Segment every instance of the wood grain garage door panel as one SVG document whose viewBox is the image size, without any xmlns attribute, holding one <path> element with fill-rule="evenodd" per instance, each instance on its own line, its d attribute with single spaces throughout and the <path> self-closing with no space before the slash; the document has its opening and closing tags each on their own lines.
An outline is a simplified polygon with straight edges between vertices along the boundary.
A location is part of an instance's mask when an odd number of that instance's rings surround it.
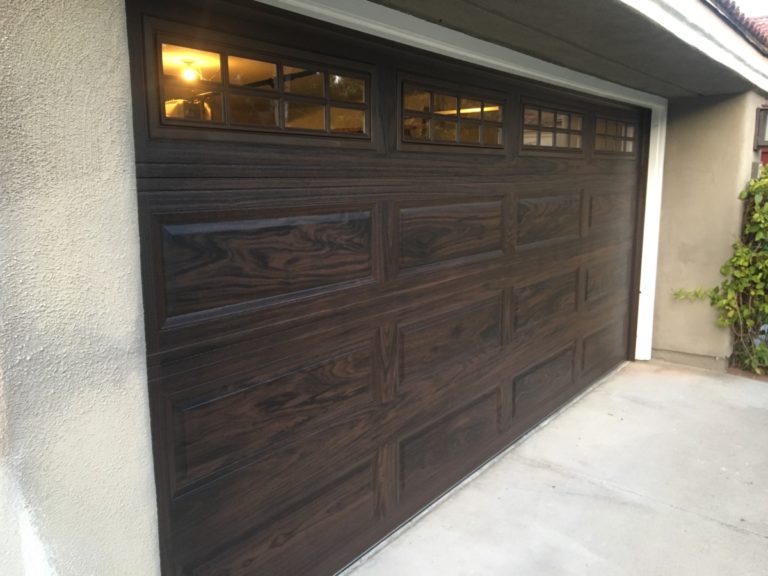
<svg viewBox="0 0 768 576">
<path fill-rule="evenodd" d="M 625 293 L 629 287 L 631 274 L 630 263 L 626 260 L 608 260 L 610 261 L 597 262 L 586 267 L 586 278 L 585 299 L 588 304 L 593 305 L 606 298 Z"/>
<path fill-rule="evenodd" d="M 402 209 L 400 215 L 401 224 L 400 243 L 400 263 L 402 268 L 409 268 L 467 256 L 500 256 L 503 250 L 502 201 L 408 208 Z"/>
<path fill-rule="evenodd" d="M 316 364 L 292 367 L 287 373 L 267 379 L 242 374 L 225 386 L 219 385 L 217 391 L 186 399 L 174 405 L 177 485 L 197 480 L 249 458 L 256 458 L 278 446 L 286 447 L 320 431 L 329 429 L 348 416 L 371 405 L 373 400 L 370 344 L 360 348 L 342 353 Z"/>
<path fill-rule="evenodd" d="M 222 554 L 191 568 L 191 573 L 196 576 L 243 576 L 257 574 L 298 574 L 316 572 L 324 568 L 328 569 L 326 557 L 328 548 L 335 546 L 348 547 L 369 530 L 369 526 L 375 521 L 372 465 L 368 463 L 337 479 L 333 484 L 307 496 L 304 500 L 295 503 L 278 519 L 263 527 L 257 527 Z"/>
<path fill-rule="evenodd" d="M 162 227 L 162 246 L 166 308 L 169 317 L 271 297 L 290 295 L 297 292 L 331 286 L 357 280 L 370 279 L 372 272 L 371 237 L 371 211 L 346 211 L 327 214 L 284 214 L 279 216 L 216 221 L 165 223 Z"/>
<path fill-rule="evenodd" d="M 521 247 L 529 245 L 562 241 L 578 238 L 581 231 L 581 192 L 575 192 L 553 196 L 533 197 L 524 197 L 519 199 L 517 205 L 517 245 Z"/>
<path fill-rule="evenodd" d="M 498 410 L 497 394 L 493 391 L 450 414 L 400 442 L 400 478 L 402 498 L 406 500 L 419 495 L 437 494 L 452 485 L 457 471 L 470 471 L 485 460 L 484 447 L 493 444 L 498 434 L 497 420 Z"/>
<path fill-rule="evenodd" d="M 588 376 L 597 376 L 605 372 L 622 360 L 626 358 L 627 335 L 626 316 L 607 325 L 584 337 L 582 363 L 582 372 Z"/>
<path fill-rule="evenodd" d="M 339 570 L 628 356 L 636 290 L 636 236 L 648 115 L 632 107 L 579 96 L 347 32 L 240 0 L 128 1 L 146 331 L 163 576 L 327 575 Z M 400 113 L 403 82 L 499 104 L 504 147 L 403 142 Z M 161 87 L 169 82 L 156 59 L 164 41 L 222 54 L 222 123 L 163 118 Z M 227 86 L 227 54 L 312 68 L 365 80 L 365 101 L 343 102 L 285 92 L 284 78 L 272 86 Z M 269 128 L 230 125 L 227 106 L 233 94 L 279 99 L 278 112 L 295 98 L 332 112 L 338 106 L 363 111 L 365 134 L 295 130 L 283 123 Z M 583 115 L 583 151 L 519 149 L 523 101 Z M 637 124 L 636 154 L 595 155 L 590 148 L 597 117 Z"/>
<path fill-rule="evenodd" d="M 402 350 L 400 357 L 402 386 L 406 387 L 414 376 L 426 372 L 433 372 L 448 364 L 458 362 L 492 348 L 498 348 L 501 344 L 501 298 L 497 297 L 433 318 L 429 318 L 400 328 L 400 339 Z"/>
<path fill-rule="evenodd" d="M 538 323 L 546 322 L 554 317 L 574 312 L 576 308 L 578 283 L 578 271 L 572 271 L 525 286 L 515 290 L 516 300 L 514 323 L 516 329 L 528 328 Z"/>
<path fill-rule="evenodd" d="M 546 407 L 556 404 L 559 397 L 563 395 L 574 382 L 574 367 L 575 351 L 573 345 L 565 350 L 546 358 L 514 379 L 511 386 L 511 390 L 507 389 L 503 392 L 512 400 L 505 404 L 502 416 L 504 428 L 510 427 L 515 418 L 525 418 L 532 414 L 539 414 L 546 411 Z"/>
<path fill-rule="evenodd" d="M 633 228 L 634 210 L 633 198 L 619 190 L 614 190 L 609 192 L 593 193 L 590 197 L 589 220 L 590 231 L 598 231 L 604 229 L 617 229 L 630 235 Z"/>
</svg>

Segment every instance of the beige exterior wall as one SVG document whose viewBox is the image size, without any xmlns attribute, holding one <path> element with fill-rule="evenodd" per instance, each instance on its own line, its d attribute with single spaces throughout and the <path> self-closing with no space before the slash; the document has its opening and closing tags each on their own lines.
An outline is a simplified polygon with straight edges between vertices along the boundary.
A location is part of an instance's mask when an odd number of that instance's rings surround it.
<svg viewBox="0 0 768 576">
<path fill-rule="evenodd" d="M 124 1 L 120 0 L 5 0 L 0 9 L 0 226 L 0 573 L 4 576 L 152 576 L 159 573 L 156 503 L 151 452 L 139 270 L 136 195 Z"/>
<path fill-rule="evenodd" d="M 670 103 L 667 132 L 658 272 L 653 343 L 654 357 L 712 368 L 724 369 L 732 348 L 728 330 L 716 326 L 716 313 L 707 302 L 682 302 L 674 300 L 672 293 L 677 288 L 711 288 L 720 282 L 719 268 L 731 254 L 731 245 L 739 236 L 742 206 L 737 195 L 750 178 L 757 155 L 753 150 L 755 109 L 766 100 L 755 92 L 735 96 L 681 100 Z"/>
</svg>

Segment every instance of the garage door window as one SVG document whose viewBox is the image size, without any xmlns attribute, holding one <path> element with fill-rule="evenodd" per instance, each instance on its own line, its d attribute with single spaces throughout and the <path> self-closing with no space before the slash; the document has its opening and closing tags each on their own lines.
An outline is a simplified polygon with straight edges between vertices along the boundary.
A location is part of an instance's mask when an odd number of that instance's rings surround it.
<svg viewBox="0 0 768 576">
<path fill-rule="evenodd" d="M 537 148 L 567 150 L 582 150 L 583 115 L 567 111 L 547 108 L 530 105 L 525 105 L 523 115 L 523 147 L 528 148 Z"/>
<path fill-rule="evenodd" d="M 602 118 L 596 119 L 596 128 L 595 147 L 596 151 L 632 155 L 635 150 L 636 125 L 632 123 Z"/>
<path fill-rule="evenodd" d="M 503 103 L 472 96 L 431 89 L 404 82 L 402 92 L 402 138 L 404 142 L 495 148 L 503 148 Z"/>
<path fill-rule="evenodd" d="M 242 130 L 301 133 L 360 138 L 369 138 L 369 78 L 366 74 L 313 65 L 303 65 L 297 62 L 285 63 L 275 58 L 249 57 L 164 41 L 161 45 L 161 113 L 164 124 L 205 125 Z"/>
</svg>

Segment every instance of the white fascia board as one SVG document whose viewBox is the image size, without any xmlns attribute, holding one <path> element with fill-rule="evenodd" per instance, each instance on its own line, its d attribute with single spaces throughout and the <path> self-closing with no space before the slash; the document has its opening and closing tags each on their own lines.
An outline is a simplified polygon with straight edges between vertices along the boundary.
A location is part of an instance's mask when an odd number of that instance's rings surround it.
<svg viewBox="0 0 768 576">
<path fill-rule="evenodd" d="M 736 72 L 761 90 L 768 92 L 768 59 L 701 0 L 616 0 L 630 7 L 713 60 Z"/>
<path fill-rule="evenodd" d="M 365 0 L 258 0 L 261 3 L 416 48 L 537 81 L 650 109 L 652 114 L 641 267 L 640 290 L 635 356 L 639 360 L 651 359 L 655 291 L 667 114 L 667 99 L 630 88 L 556 65 Z"/>
<path fill-rule="evenodd" d="M 666 107 L 666 99 L 565 68 L 412 16 L 396 10 L 364 0 L 257 0 L 262 3 L 417 48 L 449 57 L 554 85 L 646 107 L 655 105 Z"/>
</svg>

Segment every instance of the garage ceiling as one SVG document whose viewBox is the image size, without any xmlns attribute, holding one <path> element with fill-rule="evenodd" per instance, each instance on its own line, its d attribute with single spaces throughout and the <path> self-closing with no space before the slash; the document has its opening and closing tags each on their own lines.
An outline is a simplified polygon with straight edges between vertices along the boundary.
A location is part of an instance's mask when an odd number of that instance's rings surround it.
<svg viewBox="0 0 768 576">
<path fill-rule="evenodd" d="M 498 44 L 543 60 L 623 85 L 669 98 L 735 93 L 750 89 L 750 83 L 738 74 L 716 62 L 630 7 L 613 0 L 453 0 L 372 0 L 378 3 L 484 40 Z"/>
</svg>

